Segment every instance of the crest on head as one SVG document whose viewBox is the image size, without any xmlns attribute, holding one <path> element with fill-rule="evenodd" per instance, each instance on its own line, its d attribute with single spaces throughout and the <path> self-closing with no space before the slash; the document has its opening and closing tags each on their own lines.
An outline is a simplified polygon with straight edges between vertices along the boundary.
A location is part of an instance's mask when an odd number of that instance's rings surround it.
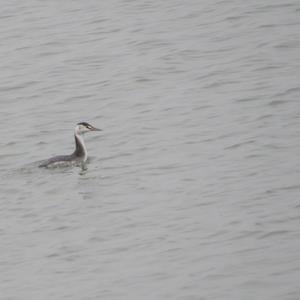
<svg viewBox="0 0 300 300">
<path fill-rule="evenodd" d="M 88 123 L 86 122 L 81 122 L 77 124 L 75 128 L 75 133 L 78 134 L 83 134 L 87 132 L 94 131 L 101 131 L 101 129 L 96 128 Z"/>
</svg>

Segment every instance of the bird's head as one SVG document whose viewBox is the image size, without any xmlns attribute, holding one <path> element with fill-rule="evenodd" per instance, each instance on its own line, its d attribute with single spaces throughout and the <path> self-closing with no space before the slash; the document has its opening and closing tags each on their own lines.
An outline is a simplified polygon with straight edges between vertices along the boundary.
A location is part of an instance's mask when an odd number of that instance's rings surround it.
<svg viewBox="0 0 300 300">
<path fill-rule="evenodd" d="M 88 123 L 86 122 L 81 122 L 77 124 L 75 128 L 75 133 L 80 134 L 82 134 L 93 131 L 101 131 L 101 129 L 96 128 Z"/>
</svg>

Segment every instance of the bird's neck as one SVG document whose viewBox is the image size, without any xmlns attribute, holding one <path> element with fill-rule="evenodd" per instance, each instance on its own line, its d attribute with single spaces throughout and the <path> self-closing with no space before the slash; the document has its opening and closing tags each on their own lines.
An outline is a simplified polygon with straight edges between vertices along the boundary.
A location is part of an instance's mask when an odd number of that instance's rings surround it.
<svg viewBox="0 0 300 300">
<path fill-rule="evenodd" d="M 77 157 L 81 157 L 85 158 L 82 160 L 86 161 L 87 159 L 87 151 L 84 142 L 83 137 L 82 135 L 75 132 L 75 145 L 76 147 L 74 153 Z"/>
</svg>

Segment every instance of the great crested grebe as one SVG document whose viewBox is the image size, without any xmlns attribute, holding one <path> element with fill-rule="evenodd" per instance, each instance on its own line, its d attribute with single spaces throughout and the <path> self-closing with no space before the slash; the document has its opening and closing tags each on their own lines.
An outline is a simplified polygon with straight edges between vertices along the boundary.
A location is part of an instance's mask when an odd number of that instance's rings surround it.
<svg viewBox="0 0 300 300">
<path fill-rule="evenodd" d="M 81 165 L 85 163 L 87 159 L 87 152 L 86 147 L 84 143 L 83 134 L 88 132 L 95 131 L 101 131 L 101 129 L 96 128 L 86 122 L 81 122 L 76 125 L 74 134 L 75 136 L 75 145 L 76 147 L 73 153 L 69 155 L 64 155 L 56 156 L 42 162 L 39 166 L 40 167 L 55 167 L 64 166 Z"/>
</svg>

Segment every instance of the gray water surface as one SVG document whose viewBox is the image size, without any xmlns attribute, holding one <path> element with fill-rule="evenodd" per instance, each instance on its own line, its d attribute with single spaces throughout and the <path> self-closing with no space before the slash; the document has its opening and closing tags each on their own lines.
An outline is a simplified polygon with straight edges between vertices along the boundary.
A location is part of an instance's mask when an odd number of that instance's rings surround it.
<svg viewBox="0 0 300 300">
<path fill-rule="evenodd" d="M 300 299 L 300 158 L 300 4 L 299 0 L 211 1 L 132 1 L 124 0 L 102 1 L 26 1 L 1 1 L 0 22 L 0 135 L 0 300 L 35 299 L 115 299 L 258 300 Z M 74 168 L 48 170 L 37 168 L 37 162 L 57 154 L 70 154 L 73 150 L 73 127 L 79 121 L 87 121 L 104 131 L 84 136 L 91 161 L 85 170 Z"/>
</svg>

